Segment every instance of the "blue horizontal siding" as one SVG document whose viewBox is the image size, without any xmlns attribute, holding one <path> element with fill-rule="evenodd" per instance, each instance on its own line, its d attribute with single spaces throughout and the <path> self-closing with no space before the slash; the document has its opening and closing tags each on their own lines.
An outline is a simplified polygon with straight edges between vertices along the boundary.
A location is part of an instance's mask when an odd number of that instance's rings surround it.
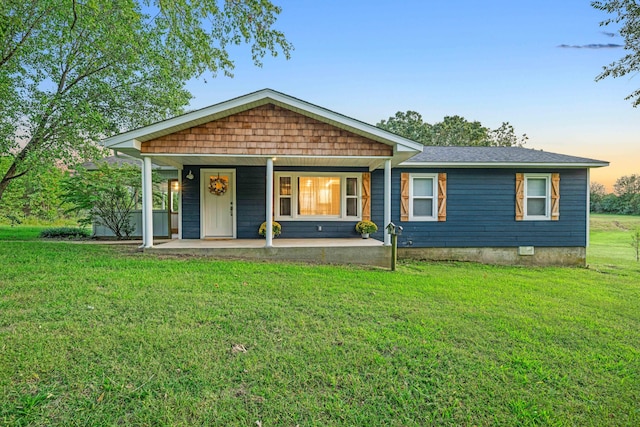
<svg viewBox="0 0 640 427">
<path fill-rule="evenodd" d="M 403 226 L 404 230 L 398 241 L 400 246 L 425 247 L 447 247 L 586 246 L 586 201 L 587 175 L 584 169 L 549 170 L 543 169 L 527 171 L 545 173 L 560 172 L 560 221 L 515 221 L 515 173 L 524 171 L 512 169 L 399 169 L 392 170 L 392 222 Z M 400 222 L 400 177 L 402 172 L 425 173 L 447 172 L 447 220 L 443 222 Z M 264 220 L 265 204 L 265 167 L 245 167 L 219 166 L 219 168 L 236 168 L 237 237 L 241 239 L 258 238 L 258 228 Z M 355 230 L 355 221 L 280 221 L 282 228 L 281 238 L 332 238 L 357 237 Z M 200 169 L 208 166 L 190 166 L 183 171 L 183 239 L 200 239 Z M 372 172 L 371 199 L 372 220 L 379 226 L 379 231 L 371 236 L 382 240 L 384 224 L 384 171 L 377 170 Z M 315 168 L 289 167 L 275 170 L 303 171 L 366 172 L 361 168 Z M 185 177 L 190 169 L 195 178 L 188 181 Z"/>
<path fill-rule="evenodd" d="M 403 226 L 404 230 L 398 241 L 400 247 L 508 247 L 519 246 L 566 247 L 586 245 L 586 201 L 587 175 L 585 169 L 547 170 L 527 170 L 532 173 L 560 172 L 560 221 L 515 221 L 515 174 L 523 170 L 504 169 L 393 169 L 392 174 L 392 222 Z M 445 222 L 400 222 L 400 177 L 402 172 L 417 173 L 447 173 L 447 217 Z M 383 172 L 377 170 L 373 177 L 375 186 L 373 193 L 376 215 L 374 220 L 381 224 L 383 208 L 382 200 Z"/>
<path fill-rule="evenodd" d="M 258 229 L 260 225 L 265 219 L 265 213 L 266 207 L 265 203 L 266 183 L 266 168 L 262 167 L 237 167 L 236 172 L 237 232 L 237 237 L 241 239 L 252 238 L 258 237 Z"/>
<path fill-rule="evenodd" d="M 183 238 L 188 239 L 200 239 L 200 169 L 205 168 L 236 169 L 236 207 L 237 239 L 252 239 L 259 238 L 258 229 L 265 219 L 266 167 L 258 167 L 210 166 L 202 165 L 200 166 L 190 166 L 183 170 L 183 194 L 182 198 Z M 355 237 L 359 236 L 355 230 L 356 221 L 279 221 L 282 226 L 281 238 L 334 238 Z M 328 168 L 276 167 L 275 171 L 351 172 L 365 172 L 367 168 Z M 190 169 L 195 178 L 191 180 L 185 179 Z M 318 226 L 323 230 L 318 232 Z"/>
<path fill-rule="evenodd" d="M 200 166 L 191 166 L 182 170 L 182 237 L 185 239 L 200 239 Z M 190 173 L 194 175 L 192 181 L 185 177 Z"/>
</svg>

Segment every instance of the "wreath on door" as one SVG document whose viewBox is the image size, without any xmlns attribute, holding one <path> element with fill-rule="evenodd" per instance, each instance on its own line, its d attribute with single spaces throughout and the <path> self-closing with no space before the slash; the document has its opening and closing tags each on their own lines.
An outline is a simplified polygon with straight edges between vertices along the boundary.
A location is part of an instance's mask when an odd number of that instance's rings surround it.
<svg viewBox="0 0 640 427">
<path fill-rule="evenodd" d="M 210 177 L 209 192 L 217 196 L 220 196 L 226 193 L 228 186 L 227 179 L 221 178 L 218 174 L 218 177 Z"/>
</svg>

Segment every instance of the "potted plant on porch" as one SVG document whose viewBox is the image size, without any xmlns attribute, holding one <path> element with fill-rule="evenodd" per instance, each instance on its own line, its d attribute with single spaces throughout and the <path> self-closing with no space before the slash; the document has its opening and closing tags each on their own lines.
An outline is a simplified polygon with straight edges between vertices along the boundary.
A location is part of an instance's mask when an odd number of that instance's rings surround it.
<svg viewBox="0 0 640 427">
<path fill-rule="evenodd" d="M 372 233 L 376 232 L 378 229 L 377 225 L 372 221 L 368 220 L 364 220 L 359 222 L 358 222 L 355 227 L 356 231 L 361 234 L 362 238 L 366 239 L 369 238 L 369 234 Z"/>
<path fill-rule="evenodd" d="M 281 234 L 281 226 L 278 222 L 274 221 L 272 223 L 272 237 L 276 237 Z M 260 225 L 259 230 L 259 235 L 263 237 L 266 237 L 266 221 Z"/>
</svg>

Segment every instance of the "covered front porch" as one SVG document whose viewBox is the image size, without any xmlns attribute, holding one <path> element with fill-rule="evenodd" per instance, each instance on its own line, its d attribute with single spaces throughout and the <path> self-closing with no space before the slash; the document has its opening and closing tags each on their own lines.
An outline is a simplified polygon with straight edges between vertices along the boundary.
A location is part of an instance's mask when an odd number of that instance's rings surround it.
<svg viewBox="0 0 640 427">
<path fill-rule="evenodd" d="M 264 260 L 276 260 L 296 262 L 305 262 L 325 264 L 353 264 L 383 267 L 389 267 L 390 263 L 391 250 L 390 246 L 385 246 L 382 241 L 374 239 L 348 238 L 280 239 L 274 238 L 270 247 L 265 247 L 265 239 L 234 239 L 214 240 L 176 239 L 146 248 L 146 252 L 169 255 L 198 255 L 213 256 L 217 258 Z"/>
<path fill-rule="evenodd" d="M 151 175 L 154 164 L 176 169 L 179 204 L 177 238 L 188 243 L 175 243 L 174 249 L 190 249 L 191 244 L 201 250 L 215 251 L 221 255 L 225 251 L 242 251 L 261 253 L 261 258 L 297 259 L 310 261 L 331 258 L 330 249 L 337 249 L 335 260 L 362 258 L 357 249 L 355 225 L 364 219 L 378 223 L 379 247 L 390 245 L 390 237 L 382 230 L 391 222 L 392 204 L 391 184 L 392 168 L 421 151 L 421 145 L 367 124 L 274 91 L 267 89 L 110 138 L 105 145 L 113 149 L 142 159 L 143 247 L 150 250 L 154 249 Z M 281 225 L 282 236 L 276 240 L 269 232 L 263 240 L 256 239 L 263 222 L 270 231 L 275 220 Z M 233 243 L 237 247 L 217 247 L 210 238 Z M 309 252 L 310 256 L 288 257 L 283 253 Z M 322 238 L 332 238 L 329 246 Z"/>
</svg>

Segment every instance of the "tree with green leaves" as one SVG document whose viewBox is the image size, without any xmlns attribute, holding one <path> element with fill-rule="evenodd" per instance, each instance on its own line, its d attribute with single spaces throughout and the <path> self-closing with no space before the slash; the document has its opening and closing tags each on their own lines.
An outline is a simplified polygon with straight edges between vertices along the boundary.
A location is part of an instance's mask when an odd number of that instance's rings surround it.
<svg viewBox="0 0 640 427">
<path fill-rule="evenodd" d="M 626 196 L 631 196 L 636 194 L 640 194 L 640 175 L 638 174 L 629 175 L 623 176 L 617 179 L 613 186 L 615 194 L 621 197 Z"/>
<path fill-rule="evenodd" d="M 376 124 L 377 127 L 384 129 L 427 146 L 523 146 L 528 138 L 525 134 L 519 137 L 512 126 L 506 121 L 498 128 L 494 130 L 485 127 L 478 121 L 471 122 L 460 116 L 445 116 L 443 121 L 432 125 L 424 121 L 419 113 L 412 111 L 398 112 L 393 116 Z"/>
<path fill-rule="evenodd" d="M 395 114 L 396 115 L 386 120 L 383 120 L 376 124 L 376 126 L 401 136 L 426 145 L 426 142 L 430 140 L 431 125 L 423 121 L 422 117 L 419 113 L 412 111 L 400 112 L 400 111 Z"/>
<path fill-rule="evenodd" d="M 196 2 L 187 0 L 3 0 L 0 4 L 0 137 L 0 156 L 10 156 L 11 162 L 0 174 L 0 201 L 10 182 L 42 165 L 62 160 L 70 164 L 98 155 L 97 141 L 107 136 L 151 123 L 181 113 L 192 97 L 184 87 L 188 80 L 206 73 L 231 75 L 234 65 L 229 53 L 231 46 L 249 44 L 254 63 L 259 66 L 267 54 L 289 56 L 292 46 L 274 26 L 281 9 L 267 0 L 204 0 Z"/>
<path fill-rule="evenodd" d="M 602 207 L 602 203 L 607 194 L 606 189 L 604 185 L 598 182 L 590 182 L 590 211 L 595 212 L 601 212 Z"/>
<path fill-rule="evenodd" d="M 503 122 L 500 127 L 489 132 L 489 141 L 491 141 L 491 146 L 516 147 L 523 147 L 526 143 L 529 137 L 525 134 L 520 135 L 516 134 L 514 127 L 508 122 Z"/>
<path fill-rule="evenodd" d="M 594 8 L 605 12 L 614 16 L 604 20 L 599 25 L 604 26 L 612 25 L 619 26 L 619 33 L 622 37 L 624 41 L 624 48 L 627 53 L 620 59 L 608 65 L 603 67 L 603 71 L 596 77 L 596 81 L 604 79 L 608 77 L 616 78 L 628 75 L 633 76 L 637 74 L 640 70 L 640 4 L 635 0 L 606 0 L 602 1 L 592 1 L 591 4 Z M 640 89 L 637 89 L 624 99 L 632 100 L 634 108 L 640 105 Z"/>
<path fill-rule="evenodd" d="M 617 197 L 617 202 L 619 213 L 624 214 L 640 214 L 640 175 L 634 174 L 618 178 L 614 184 L 614 192 Z"/>
<path fill-rule="evenodd" d="M 81 216 L 80 223 L 84 225 L 96 224 L 104 226 L 111 230 L 118 239 L 129 237 L 134 230 L 134 226 L 130 220 L 130 215 L 136 207 L 138 196 L 141 190 L 140 168 L 133 165 L 112 166 L 106 163 L 101 163 L 96 170 L 89 170 L 82 168 L 78 168 L 75 173 L 62 180 L 61 187 L 63 191 L 61 196 L 65 203 L 71 206 L 67 212 L 77 213 Z"/>
<path fill-rule="evenodd" d="M 591 211 L 599 213 L 610 213 L 628 215 L 640 215 L 640 175 L 635 174 L 619 177 L 613 185 L 614 193 L 607 193 L 605 187 L 601 184 L 595 182 L 591 184 L 590 198 L 591 204 Z"/>
<path fill-rule="evenodd" d="M 66 172 L 55 166 L 42 166 L 34 173 L 25 175 L 12 181 L 5 192 L 0 208 L 0 221 L 7 221 L 14 222 L 29 219 L 48 221 L 53 221 L 63 218 L 65 208 L 60 197 L 61 193 L 60 184 Z M 7 167 L 11 159 L 0 158 L 0 170 Z"/>
<path fill-rule="evenodd" d="M 431 137 L 429 145 L 442 146 L 485 146 L 489 145 L 489 129 L 485 127 L 478 121 L 471 122 L 460 116 L 457 115 L 453 116 L 448 116 L 444 117 L 443 121 L 435 124 L 431 128 Z"/>
</svg>

